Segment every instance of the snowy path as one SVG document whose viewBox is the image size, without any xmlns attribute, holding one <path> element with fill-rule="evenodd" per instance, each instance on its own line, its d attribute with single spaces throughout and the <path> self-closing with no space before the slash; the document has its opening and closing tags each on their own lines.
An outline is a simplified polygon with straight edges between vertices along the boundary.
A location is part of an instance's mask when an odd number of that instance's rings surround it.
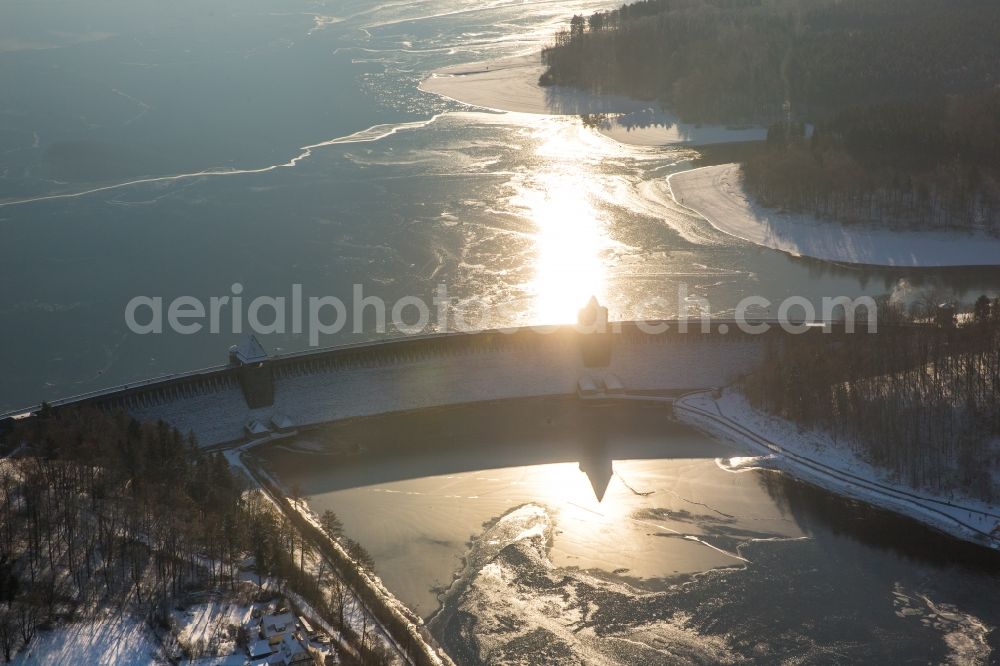
<svg viewBox="0 0 1000 666">
<path fill-rule="evenodd" d="M 885 479 L 881 472 L 860 460 L 841 446 L 814 441 L 802 435 L 794 424 L 760 413 L 730 393 L 717 402 L 706 393 L 695 393 L 675 401 L 674 409 L 682 420 L 727 441 L 735 441 L 752 450 L 759 450 L 776 455 L 776 465 L 796 477 L 834 492 L 900 513 L 958 538 L 1000 550 L 1000 540 L 990 534 L 1000 524 L 1000 508 L 973 499 L 949 499 L 921 494 Z"/>
</svg>

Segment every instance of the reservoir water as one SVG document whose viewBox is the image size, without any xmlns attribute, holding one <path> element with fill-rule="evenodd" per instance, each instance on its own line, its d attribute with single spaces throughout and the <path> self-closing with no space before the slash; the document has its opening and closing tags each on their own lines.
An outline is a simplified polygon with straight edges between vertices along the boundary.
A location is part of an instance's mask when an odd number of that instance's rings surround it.
<svg viewBox="0 0 1000 666">
<path fill-rule="evenodd" d="M 997 269 L 908 270 L 837 266 L 762 249 L 721 234 L 669 201 L 664 177 L 690 166 L 699 153 L 689 147 L 634 147 L 601 135 L 577 116 L 514 114 L 473 108 L 418 90 L 418 83 L 437 68 L 537 51 L 570 16 L 621 3 L 604 1 L 306 0 L 128 0 L 5 2 L 0 20 L 0 411 L 154 376 L 222 363 L 236 332 L 136 336 L 124 325 L 124 305 L 135 296 L 225 296 L 239 282 L 245 298 L 288 295 L 296 283 L 309 295 L 351 296 L 354 284 L 390 302 L 408 295 L 428 298 L 445 283 L 455 310 L 485 312 L 481 326 L 565 322 L 593 293 L 621 320 L 685 314 L 695 298 L 707 299 L 713 315 L 729 316 L 740 299 L 874 295 L 970 302 L 981 293 L 1000 294 Z M 334 509 L 350 534 L 371 552 L 388 587 L 422 614 L 459 662 L 530 660 L 648 663 L 788 660 L 797 663 L 988 663 L 1000 649 L 997 562 L 986 555 L 912 523 L 759 470 L 731 471 L 725 460 L 745 455 L 643 409 L 587 411 L 548 401 L 371 419 L 322 429 L 264 454 L 283 483 L 300 485 L 316 510 Z M 290 332 L 263 336 L 270 352 L 305 349 L 307 336 Z M 321 340 L 326 345 L 390 335 L 368 326 Z"/>
<path fill-rule="evenodd" d="M 1000 289 L 1000 272 L 994 269 L 894 270 L 841 267 L 766 250 L 727 237 L 673 205 L 666 195 L 665 176 L 690 165 L 697 153 L 685 147 L 632 147 L 597 133 L 576 116 L 499 113 L 465 106 L 419 90 L 418 82 L 440 67 L 536 51 L 573 15 L 616 4 L 596 1 L 483 3 L 466 0 L 283 2 L 267 0 L 163 3 L 92 0 L 71 4 L 44 1 L 7 3 L 0 10 L 0 328 L 0 410 L 226 361 L 225 350 L 241 337 L 225 326 L 221 333 L 135 335 L 126 328 L 124 308 L 132 297 L 230 296 L 233 283 L 242 284 L 245 303 L 258 296 L 287 297 L 296 283 L 307 295 L 349 297 L 355 284 L 391 303 L 406 295 L 428 298 L 444 283 L 454 309 L 482 326 L 566 321 L 594 293 L 620 319 L 676 316 L 702 297 L 715 315 L 726 316 L 743 297 L 895 295 L 969 301 Z M 271 352 L 304 349 L 309 338 L 289 330 L 262 339 Z M 360 329 L 321 338 L 323 346 L 389 335 L 368 322 Z"/>
<path fill-rule="evenodd" d="M 948 538 L 909 520 L 846 500 L 742 461 L 734 470 L 733 458 L 747 455 L 669 420 L 662 407 L 599 406 L 549 398 L 343 422 L 267 448 L 261 457 L 286 487 L 297 487 L 317 514 L 331 509 L 342 519 L 346 533 L 368 549 L 384 582 L 400 599 L 429 619 L 437 637 L 461 663 L 502 662 L 536 658 L 544 647 L 552 661 L 604 663 L 715 663 L 747 660 L 806 663 L 989 663 L 1000 647 L 997 632 L 1000 579 L 996 554 Z"/>
</svg>

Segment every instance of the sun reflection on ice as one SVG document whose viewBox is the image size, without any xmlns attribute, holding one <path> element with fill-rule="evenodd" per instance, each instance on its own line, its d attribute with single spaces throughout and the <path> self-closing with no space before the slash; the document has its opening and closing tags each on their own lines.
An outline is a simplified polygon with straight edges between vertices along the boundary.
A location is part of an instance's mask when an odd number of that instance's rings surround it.
<svg viewBox="0 0 1000 666">
<path fill-rule="evenodd" d="M 537 466 L 537 478 L 531 479 L 531 485 L 535 486 L 536 491 L 542 494 L 547 505 L 554 507 L 560 507 L 567 504 L 578 505 L 590 510 L 599 510 L 601 503 L 594 490 L 590 478 L 578 463 L 557 463 Z"/>
<path fill-rule="evenodd" d="M 534 275 L 525 288 L 533 301 L 531 319 L 536 323 L 566 323 L 574 321 L 578 310 L 593 294 L 602 302 L 606 300 L 608 271 L 607 258 L 616 243 L 609 238 L 607 213 L 596 206 L 595 197 L 604 184 L 599 168 L 603 158 L 611 156 L 608 143 L 587 130 L 578 122 L 565 119 L 547 118 L 534 127 L 534 170 L 517 185 L 517 192 L 512 201 L 535 226 Z"/>
</svg>

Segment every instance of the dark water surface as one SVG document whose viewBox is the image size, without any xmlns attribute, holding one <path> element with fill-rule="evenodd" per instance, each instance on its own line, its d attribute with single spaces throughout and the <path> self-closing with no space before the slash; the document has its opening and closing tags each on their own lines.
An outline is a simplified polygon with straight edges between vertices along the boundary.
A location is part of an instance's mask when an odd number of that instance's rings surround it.
<svg viewBox="0 0 1000 666">
<path fill-rule="evenodd" d="M 836 496 L 771 471 L 728 472 L 715 461 L 743 455 L 671 420 L 661 409 L 646 407 L 585 407 L 570 400 L 534 400 L 365 419 L 339 424 L 267 450 L 266 462 L 285 485 L 298 484 L 316 512 L 332 509 L 342 518 L 347 532 L 374 555 L 378 572 L 397 596 L 427 617 L 434 614 L 454 575 L 464 574 L 433 623 L 436 634 L 460 660 L 475 664 L 489 654 L 525 659 L 539 648 L 530 637 L 542 630 L 546 644 L 565 645 L 571 657 L 642 663 L 674 659 L 701 661 L 778 660 L 825 663 L 862 660 L 877 663 L 989 663 L 999 646 L 1000 561 L 994 553 L 958 542 L 907 519 Z M 523 505 L 537 506 L 551 526 L 551 542 L 539 541 L 537 557 L 524 534 L 539 526 L 534 519 L 499 530 L 496 519 Z M 495 549 L 487 560 L 466 562 L 471 542 Z M 562 631 L 549 625 L 546 614 L 561 618 Z M 644 646 L 637 652 L 620 651 L 624 644 Z M 594 495 L 607 483 L 602 501 Z"/>
<path fill-rule="evenodd" d="M 1000 287 L 1000 271 L 991 269 L 914 271 L 838 267 L 754 247 L 716 232 L 703 221 L 678 210 L 666 196 L 665 175 L 691 165 L 689 149 L 624 146 L 586 127 L 577 117 L 493 113 L 466 107 L 417 90 L 418 81 L 438 67 L 536 50 L 571 16 L 611 4 L 600 0 L 531 3 L 458 0 L 291 2 L 217 0 L 212 3 L 93 0 L 69 3 L 41 0 L 0 6 L 0 325 L 0 410 L 225 361 L 225 350 L 240 337 L 227 328 L 220 334 L 136 336 L 125 328 L 124 307 L 133 296 L 227 296 L 233 283 L 243 284 L 245 304 L 257 296 L 288 297 L 297 282 L 308 295 L 350 296 L 354 283 L 392 303 L 404 295 L 430 297 L 439 283 L 447 285 L 453 307 L 470 316 L 506 304 L 509 310 L 478 319 L 482 326 L 567 321 L 592 293 L 610 307 L 612 318 L 673 317 L 690 306 L 677 292 L 708 300 L 713 315 L 730 316 L 738 300 L 752 293 L 772 298 L 896 293 L 901 298 L 954 296 L 966 302 Z M 308 347 L 308 337 L 287 332 L 265 336 L 268 350 L 289 351 Z M 360 329 L 320 339 L 326 344 L 383 336 L 369 320 Z M 182 176 L 56 199 L 140 179 Z"/>
<path fill-rule="evenodd" d="M 903 270 L 835 266 L 762 249 L 722 235 L 670 203 L 664 176 L 693 164 L 690 149 L 622 146 L 586 127 L 577 117 L 486 113 L 418 91 L 417 82 L 439 67 L 536 50 L 571 16 L 619 3 L 600 0 L 480 3 L 476 0 L 200 1 L 35 0 L 3 3 L 0 22 L 0 410 L 223 361 L 237 334 L 137 336 L 125 329 L 124 306 L 133 296 L 224 296 L 239 281 L 245 298 L 288 295 L 297 282 L 307 295 L 349 296 L 355 283 L 390 301 L 406 295 L 427 296 L 446 283 L 455 309 L 514 306 L 482 321 L 483 326 L 566 321 L 592 293 L 608 305 L 614 318 L 669 317 L 688 311 L 677 290 L 708 300 L 713 314 L 727 316 L 742 297 L 894 295 L 902 299 L 963 300 L 1000 290 L 997 269 Z M 654 663 L 659 660 L 923 663 L 987 661 L 997 655 L 998 585 L 996 559 L 912 523 L 762 471 L 724 472 L 715 459 L 741 455 L 650 410 L 579 413 L 577 407 L 544 402 L 357 421 L 314 434 L 312 445 L 338 449 L 337 457 L 273 447 L 268 457 L 284 482 L 301 484 L 317 511 L 332 507 L 378 561 L 379 572 L 399 596 L 428 617 L 484 529 L 499 549 L 491 567 L 473 565 L 434 624 L 453 653 L 472 663 L 491 654 L 526 659 L 543 647 L 558 656 Z M 265 338 L 269 350 L 305 349 L 307 337 L 286 333 Z M 379 337 L 371 327 L 321 340 L 323 344 Z M 469 640 L 475 618 L 483 644 Z M 505 619 L 490 615 L 507 603 Z"/>
</svg>

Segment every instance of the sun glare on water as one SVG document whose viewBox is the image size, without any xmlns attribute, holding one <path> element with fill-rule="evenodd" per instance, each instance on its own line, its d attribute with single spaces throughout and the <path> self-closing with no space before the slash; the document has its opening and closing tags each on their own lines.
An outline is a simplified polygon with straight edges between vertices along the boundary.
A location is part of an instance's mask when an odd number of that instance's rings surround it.
<svg viewBox="0 0 1000 666">
<path fill-rule="evenodd" d="M 592 295 L 605 302 L 607 289 L 606 253 L 615 245 L 608 235 L 607 213 L 595 206 L 595 194 L 601 187 L 599 168 L 602 147 L 587 130 L 577 123 L 559 119 L 539 124 L 536 133 L 534 169 L 518 187 L 518 192 L 513 201 L 535 225 L 534 276 L 525 288 L 533 301 L 531 320 L 540 324 L 573 322 L 578 311 Z"/>
</svg>

